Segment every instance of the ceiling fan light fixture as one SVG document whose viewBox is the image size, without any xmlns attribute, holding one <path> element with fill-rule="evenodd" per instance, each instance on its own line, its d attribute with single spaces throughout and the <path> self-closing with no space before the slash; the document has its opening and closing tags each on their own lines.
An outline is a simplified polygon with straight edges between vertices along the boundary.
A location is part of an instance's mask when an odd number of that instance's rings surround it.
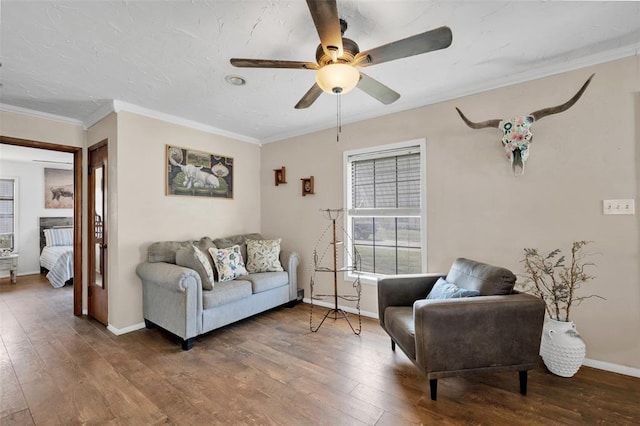
<svg viewBox="0 0 640 426">
<path fill-rule="evenodd" d="M 354 67 L 344 63 L 330 63 L 319 69 L 316 75 L 316 81 L 319 87 L 325 92 L 331 94 L 345 94 L 352 90 L 357 84 L 360 78 L 360 72 Z"/>
</svg>

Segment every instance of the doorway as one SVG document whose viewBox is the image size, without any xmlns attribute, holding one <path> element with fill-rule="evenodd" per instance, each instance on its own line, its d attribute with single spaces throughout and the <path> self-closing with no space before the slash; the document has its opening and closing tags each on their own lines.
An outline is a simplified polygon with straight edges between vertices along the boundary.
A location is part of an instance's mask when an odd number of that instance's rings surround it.
<svg viewBox="0 0 640 426">
<path fill-rule="evenodd" d="M 108 177 L 107 168 L 108 148 L 107 139 L 89 148 L 88 183 L 88 213 L 89 217 L 88 262 L 89 279 L 88 286 L 88 315 L 105 325 L 108 325 L 108 278 L 107 257 L 108 244 L 107 211 Z"/>
<path fill-rule="evenodd" d="M 54 144 L 46 142 L 15 138 L 4 136 L 0 136 L 0 143 L 10 145 L 42 149 L 55 151 L 72 153 L 74 158 L 73 162 L 74 170 L 74 200 L 73 207 L 74 215 L 73 219 L 74 229 L 74 262 L 73 271 L 74 275 L 73 298 L 73 314 L 77 316 L 82 316 L 82 289 L 83 285 L 82 268 L 82 169 L 82 148 L 78 147 Z"/>
</svg>

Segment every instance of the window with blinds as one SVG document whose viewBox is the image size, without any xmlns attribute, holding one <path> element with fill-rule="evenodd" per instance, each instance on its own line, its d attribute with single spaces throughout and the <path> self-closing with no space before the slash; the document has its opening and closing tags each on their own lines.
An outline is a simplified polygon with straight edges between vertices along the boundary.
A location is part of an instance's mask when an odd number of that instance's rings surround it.
<svg viewBox="0 0 640 426">
<path fill-rule="evenodd" d="M 351 238 L 348 256 L 353 259 L 356 250 L 361 261 L 360 270 L 366 274 L 385 275 L 419 273 L 425 270 L 426 261 L 423 250 L 425 238 L 425 190 L 424 141 L 413 141 L 408 143 L 345 154 L 346 187 L 347 200 L 346 229 Z"/>
<path fill-rule="evenodd" d="M 7 249 L 14 250 L 15 209 L 15 204 L 14 200 L 15 196 L 15 180 L 11 179 L 0 179 L 0 249 Z"/>
</svg>

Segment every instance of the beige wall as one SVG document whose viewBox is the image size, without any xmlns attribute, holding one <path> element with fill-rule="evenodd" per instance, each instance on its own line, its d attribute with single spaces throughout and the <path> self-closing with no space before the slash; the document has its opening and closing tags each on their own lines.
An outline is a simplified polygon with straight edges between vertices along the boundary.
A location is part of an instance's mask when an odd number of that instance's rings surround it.
<svg viewBox="0 0 640 426">
<path fill-rule="evenodd" d="M 260 146 L 214 135 L 126 112 L 120 112 L 117 116 L 117 145 L 115 153 L 110 148 L 110 209 L 117 225 L 110 228 L 109 243 L 111 247 L 117 247 L 117 251 L 111 250 L 109 256 L 110 267 L 109 323 L 118 330 L 143 322 L 141 282 L 135 273 L 136 266 L 145 259 L 148 246 L 154 241 L 198 239 L 204 236 L 218 237 L 247 232 L 260 232 Z M 233 157 L 235 169 L 234 176 L 234 199 L 165 196 L 165 148 L 167 144 Z M 112 158 L 115 154 L 115 165 Z"/>
<path fill-rule="evenodd" d="M 0 133 L 4 136 L 12 137 L 36 141 L 79 147 L 84 147 L 85 141 L 85 132 L 81 126 L 59 121 L 35 117 L 17 113 L 0 110 Z"/>
<path fill-rule="evenodd" d="M 585 293 L 593 292 L 608 300 L 589 299 L 574 310 L 572 316 L 586 342 L 588 358 L 640 369 L 640 325 L 639 216 L 603 216 L 601 204 L 603 199 L 638 198 L 640 134 L 640 56 L 625 59 L 412 110 L 344 126 L 339 144 L 332 129 L 265 145 L 261 150 L 262 228 L 264 235 L 282 236 L 284 245 L 298 251 L 302 258 L 299 283 L 308 298 L 313 248 L 326 224 L 318 209 L 343 207 L 343 151 L 420 138 L 427 140 L 427 251 L 429 272 L 446 272 L 454 258 L 462 256 L 502 265 L 520 273 L 523 247 L 536 247 L 542 250 L 568 249 L 573 240 L 593 240 L 597 278 L 586 285 Z M 534 124 L 530 157 L 524 177 L 512 177 L 500 141 L 501 133 L 495 129 L 472 130 L 461 121 L 453 107 L 458 106 L 473 120 L 478 121 L 527 113 L 564 102 L 574 94 L 593 71 L 597 75 L 578 104 L 564 113 L 547 117 Z M 364 284 L 362 310 L 377 314 L 375 285 Z M 300 178 L 314 175 L 316 196 L 300 196 Z M 274 187 L 272 169 L 287 166 L 288 184 Z M 348 283 L 341 282 L 342 291 L 347 291 Z"/>
</svg>

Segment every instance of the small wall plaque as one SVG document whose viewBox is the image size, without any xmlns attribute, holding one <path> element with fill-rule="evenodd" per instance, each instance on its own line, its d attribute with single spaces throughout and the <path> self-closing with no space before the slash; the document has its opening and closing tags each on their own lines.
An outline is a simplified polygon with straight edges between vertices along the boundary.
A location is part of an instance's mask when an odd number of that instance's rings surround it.
<svg viewBox="0 0 640 426">
<path fill-rule="evenodd" d="M 311 176 L 307 178 L 301 178 L 302 184 L 302 196 L 310 195 L 314 194 L 314 178 L 315 177 Z"/>
<path fill-rule="evenodd" d="M 280 169 L 274 169 L 274 172 L 275 186 L 277 186 L 281 184 L 286 184 L 286 169 L 283 165 Z"/>
</svg>

